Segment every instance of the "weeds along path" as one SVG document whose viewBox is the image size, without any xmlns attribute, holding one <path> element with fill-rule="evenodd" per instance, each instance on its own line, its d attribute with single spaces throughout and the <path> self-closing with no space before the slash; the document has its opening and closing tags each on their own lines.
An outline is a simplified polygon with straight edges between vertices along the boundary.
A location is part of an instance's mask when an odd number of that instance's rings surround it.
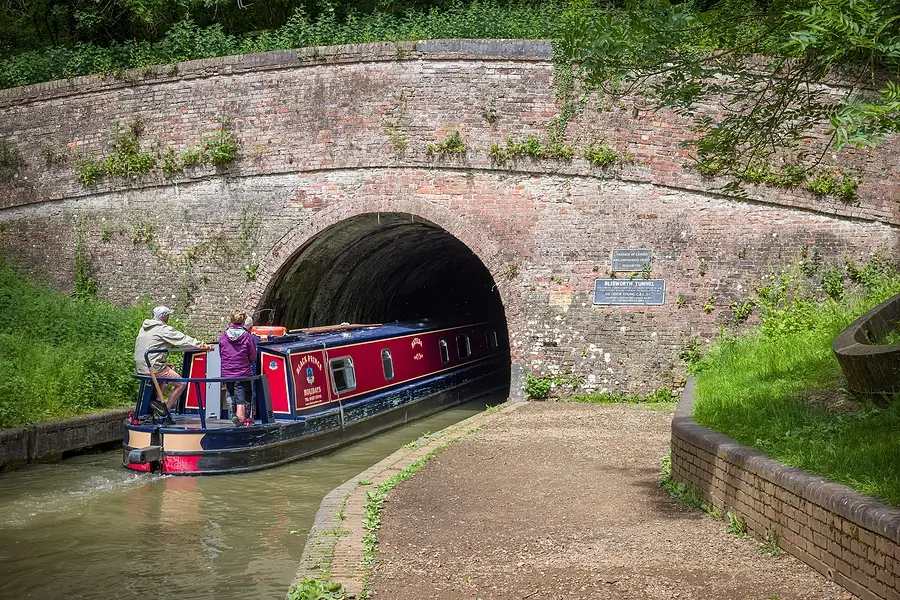
<svg viewBox="0 0 900 600">
<path fill-rule="evenodd" d="M 659 487 L 660 459 L 669 449 L 671 413 L 624 405 L 612 406 L 533 402 L 514 411 L 498 413 L 486 426 L 441 451 L 413 477 L 392 489 L 383 511 L 379 561 L 369 581 L 376 597 L 397 600 L 446 599 L 680 599 L 715 600 L 770 599 L 845 599 L 853 596 L 790 556 L 771 557 L 762 553 L 760 542 L 727 533 L 725 522 L 713 520 L 700 511 L 686 509 Z"/>
</svg>

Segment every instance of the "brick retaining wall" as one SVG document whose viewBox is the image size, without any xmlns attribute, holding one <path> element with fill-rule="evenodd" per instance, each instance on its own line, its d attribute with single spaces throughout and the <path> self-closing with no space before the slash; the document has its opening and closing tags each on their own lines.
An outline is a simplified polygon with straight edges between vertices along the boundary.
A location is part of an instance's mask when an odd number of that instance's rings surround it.
<svg viewBox="0 0 900 600">
<path fill-rule="evenodd" d="M 0 430 L 0 469 L 21 466 L 30 463 L 61 458 L 63 453 L 115 442 L 122 439 L 123 422 L 131 408 L 121 408 L 100 413 L 56 421 L 41 423 L 23 428 L 6 429 Z"/>
<path fill-rule="evenodd" d="M 686 387 L 672 423 L 671 473 L 674 479 L 701 490 L 706 500 L 721 509 L 731 511 L 745 518 L 749 532 L 761 539 L 774 530 L 783 549 L 863 599 L 900 600 L 900 510 L 855 492 L 844 486 L 784 465 L 753 449 L 740 445 L 729 437 L 697 424 L 692 417 L 694 382 L 691 378 Z"/>
</svg>

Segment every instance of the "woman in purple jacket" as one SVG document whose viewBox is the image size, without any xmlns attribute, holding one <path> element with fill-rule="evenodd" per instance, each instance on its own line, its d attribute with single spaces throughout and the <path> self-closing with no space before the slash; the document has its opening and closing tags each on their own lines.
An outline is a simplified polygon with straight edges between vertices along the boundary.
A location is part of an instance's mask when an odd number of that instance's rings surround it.
<svg viewBox="0 0 900 600">
<path fill-rule="evenodd" d="M 235 310 L 229 314 L 230 326 L 221 336 L 219 342 L 219 349 L 221 360 L 221 375 L 225 378 L 249 377 L 253 375 L 251 365 L 255 363 L 257 350 L 255 339 L 245 326 L 247 316 L 244 311 Z M 226 392 L 233 401 L 234 409 L 232 420 L 236 426 L 240 426 L 249 415 L 248 407 L 252 394 L 252 381 L 239 381 L 237 382 L 226 382 Z"/>
</svg>

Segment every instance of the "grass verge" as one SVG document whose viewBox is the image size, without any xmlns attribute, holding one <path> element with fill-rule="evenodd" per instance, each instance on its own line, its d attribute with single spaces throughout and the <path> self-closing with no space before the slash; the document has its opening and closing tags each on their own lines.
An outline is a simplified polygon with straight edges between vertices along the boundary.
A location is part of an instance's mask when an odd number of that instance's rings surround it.
<svg viewBox="0 0 900 600">
<path fill-rule="evenodd" d="M 760 289 L 760 326 L 744 336 L 722 335 L 711 347 L 709 352 L 695 367 L 697 386 L 694 417 L 697 422 L 728 435 L 743 444 L 757 448 L 776 460 L 845 484 L 857 491 L 900 506 L 900 398 L 856 398 L 843 390 L 843 375 L 830 347 L 838 333 L 862 313 L 900 291 L 900 276 L 896 265 L 876 260 L 863 269 L 848 268 L 848 277 L 860 284 L 859 293 L 823 295 L 796 272 L 783 272 L 770 285 Z"/>
<path fill-rule="evenodd" d="M 49 287 L 32 282 L 7 267 L 0 266 L 0 373 L 0 427 L 14 427 L 121 406 L 132 402 L 136 391 L 136 381 L 132 378 L 134 339 L 147 311 L 145 307 L 123 309 L 96 299 L 74 299 Z"/>
<path fill-rule="evenodd" d="M 643 394 L 639 394 L 623 392 L 604 392 L 586 395 L 578 395 L 566 399 L 567 402 L 589 403 L 596 404 L 616 404 L 620 403 L 635 404 L 672 404 L 678 401 L 679 396 L 678 393 L 668 388 L 663 388 Z"/>
</svg>

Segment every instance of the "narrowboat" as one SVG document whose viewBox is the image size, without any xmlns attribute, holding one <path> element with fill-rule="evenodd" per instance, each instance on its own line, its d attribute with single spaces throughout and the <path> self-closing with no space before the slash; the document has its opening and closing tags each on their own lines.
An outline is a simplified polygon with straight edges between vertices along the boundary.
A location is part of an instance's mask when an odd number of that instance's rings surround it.
<svg viewBox="0 0 900 600">
<path fill-rule="evenodd" d="M 184 350 L 182 378 L 164 380 L 135 374 L 140 383 L 135 409 L 124 424 L 123 466 L 136 471 L 188 475 L 233 473 L 262 469 L 328 451 L 423 416 L 508 387 L 509 369 L 505 328 L 499 322 L 459 322 L 426 320 L 373 325 L 343 325 L 287 332 L 280 328 L 253 328 L 262 339 L 257 346 L 251 418 L 239 425 L 233 423 L 224 400 L 224 382 L 238 380 L 221 378 L 217 348 Z M 169 413 L 158 399 L 159 383 L 179 381 L 189 384 L 176 409 Z"/>
</svg>

